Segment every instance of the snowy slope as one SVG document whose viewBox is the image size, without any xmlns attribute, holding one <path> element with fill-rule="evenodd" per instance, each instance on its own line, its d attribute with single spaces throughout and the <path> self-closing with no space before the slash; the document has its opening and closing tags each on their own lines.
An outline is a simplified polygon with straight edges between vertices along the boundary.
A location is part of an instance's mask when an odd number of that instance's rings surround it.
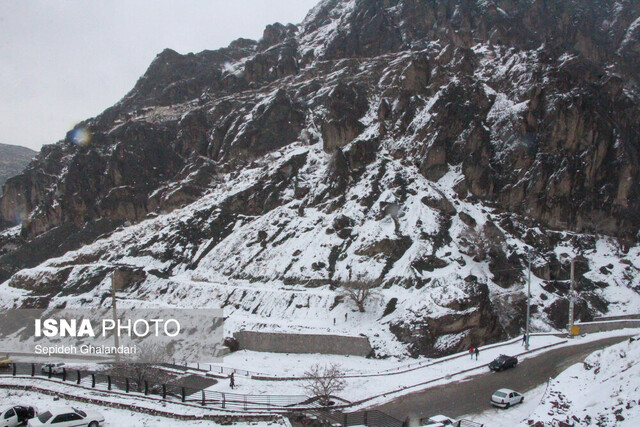
<svg viewBox="0 0 640 427">
<path fill-rule="evenodd" d="M 8 308 L 27 298 L 47 293 L 47 280 L 62 268 L 70 269 L 64 289 L 51 293 L 51 306 L 108 305 L 109 277 L 99 272 L 117 263 L 138 266 L 148 272 L 144 282 L 124 291 L 122 305 L 174 305 L 225 308 L 227 334 L 242 329 L 315 332 L 368 335 L 379 356 L 407 354 L 407 349 L 390 330 L 393 325 L 408 325 L 424 320 L 469 316 L 472 320 L 459 331 L 439 335 L 433 343 L 436 350 L 459 349 L 474 329 L 484 326 L 472 319 L 483 309 L 479 304 L 501 307 L 523 302 L 525 266 L 517 263 L 519 283 L 506 289 L 495 283 L 488 259 L 481 261 L 470 252 L 465 237 L 471 228 L 462 221 L 459 214 L 450 218 L 449 240 L 436 247 L 432 238 L 442 227 L 443 213 L 421 199 L 446 200 L 455 210 L 473 217 L 478 229 L 491 220 L 498 223 L 502 216 L 491 209 L 459 199 L 451 188 L 459 176 L 454 171 L 434 183 L 386 158 L 385 175 L 369 209 L 357 201 L 367 193 L 367 174 L 348 191 L 345 202 L 329 213 L 319 208 L 306 208 L 303 216 L 298 213 L 299 201 L 293 200 L 261 216 L 239 218 L 226 237 L 210 251 L 210 240 L 183 240 L 184 224 L 213 222 L 221 210 L 216 207 L 230 197 L 258 184 L 260 176 L 274 174 L 294 156 L 307 155 L 306 167 L 320 168 L 329 161 L 317 145 L 283 150 L 269 166 L 248 170 L 235 177 L 225 176 L 219 187 L 188 207 L 133 225 L 95 243 L 46 262 L 36 268 L 21 271 L 2 285 L 2 305 Z M 604 237 L 597 239 L 570 233 L 558 233 L 558 243 L 553 253 L 565 263 L 577 252 L 584 239 L 590 241 L 590 249 L 581 251 L 591 267 L 586 277 L 592 282 L 604 282 L 607 286 L 584 290 L 595 301 L 607 301 L 610 314 L 640 312 L 640 298 L 630 285 L 636 280 L 640 263 L 640 248 L 635 247 L 622 256 L 615 240 Z M 343 248 L 333 267 L 333 280 L 348 280 L 349 268 L 353 276 L 373 281 L 386 269 L 382 283 L 362 314 L 336 289 L 327 284 L 330 254 L 333 247 Z M 545 309 L 564 298 L 549 291 L 549 282 L 533 273 L 532 278 L 535 329 L 544 331 L 555 329 Z M 390 264 L 384 254 L 361 253 L 383 241 L 391 241 L 407 235 L 412 243 L 401 257 Z M 531 247 L 522 238 L 496 226 L 504 236 L 501 246 L 522 257 Z M 406 196 L 394 217 L 385 213 L 383 206 L 394 201 L 393 178 L 404 177 Z M 334 220 L 342 215 L 352 219 L 351 236 L 343 240 L 332 230 Z M 196 268 L 164 258 L 169 249 L 178 259 L 192 257 L 200 260 Z M 507 329 L 518 311 L 498 311 L 499 325 Z M 440 262 L 436 267 L 419 268 L 421 258 L 430 253 Z M 478 284 L 487 286 L 487 301 L 476 301 Z M 391 299 L 397 299 L 395 310 L 383 316 Z M 162 278 L 157 274 L 174 265 L 172 276 Z M 308 185 L 314 189 L 321 186 L 321 177 Z M 88 289 L 82 285 L 88 280 L 95 280 L 95 285 Z M 533 262 L 545 263 L 544 255 L 539 255 Z M 266 236 L 262 245 L 258 238 L 261 232 Z M 352 315 L 346 323 L 342 320 L 347 312 Z M 19 283 L 32 283 L 26 290 Z M 308 181 L 314 178 L 313 173 L 306 173 Z M 380 166 L 376 163 L 369 168 L 374 171 Z"/>
<path fill-rule="evenodd" d="M 522 425 L 555 425 L 554 422 L 564 422 L 570 425 L 627 426 L 637 426 L 640 422 L 640 402 L 638 398 L 640 390 L 640 340 L 636 339 L 631 342 L 625 342 L 594 353 L 587 358 L 583 364 L 575 364 L 553 380 L 537 408 Z"/>
</svg>

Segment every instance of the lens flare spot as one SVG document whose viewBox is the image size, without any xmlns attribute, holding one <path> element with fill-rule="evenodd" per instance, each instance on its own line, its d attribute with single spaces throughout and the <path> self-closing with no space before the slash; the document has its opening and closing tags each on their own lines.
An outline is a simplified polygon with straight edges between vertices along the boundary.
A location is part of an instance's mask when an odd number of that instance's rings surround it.
<svg viewBox="0 0 640 427">
<path fill-rule="evenodd" d="M 80 146 L 88 146 L 91 141 L 92 135 L 90 131 L 83 127 L 80 127 L 73 130 L 71 135 L 71 139 L 74 144 Z"/>
</svg>

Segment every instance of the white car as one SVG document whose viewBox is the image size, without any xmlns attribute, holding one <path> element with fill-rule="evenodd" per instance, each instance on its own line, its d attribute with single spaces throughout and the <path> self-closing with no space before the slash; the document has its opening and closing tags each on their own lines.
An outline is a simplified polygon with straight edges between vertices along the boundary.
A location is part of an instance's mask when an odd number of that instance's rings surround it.
<svg viewBox="0 0 640 427">
<path fill-rule="evenodd" d="M 491 404 L 498 407 L 504 408 L 508 408 L 513 405 L 524 402 L 524 397 L 521 393 L 508 389 L 500 389 L 491 396 Z"/>
<path fill-rule="evenodd" d="M 27 421 L 37 415 L 37 411 L 35 407 L 29 406 L 15 405 L 17 406 L 4 406 L 0 407 L 0 427 L 13 427 L 23 425 L 25 425 Z"/>
<path fill-rule="evenodd" d="M 96 411 L 84 411 L 74 408 L 59 408 L 43 412 L 36 417 L 30 420 L 27 425 L 28 427 L 47 426 L 51 425 L 57 427 L 98 427 L 104 425 L 105 417 Z"/>
<path fill-rule="evenodd" d="M 426 424 L 421 422 L 421 424 L 428 427 L 436 427 L 455 426 L 457 425 L 457 421 L 453 419 L 443 415 L 437 415 L 429 417 L 426 421 Z"/>
<path fill-rule="evenodd" d="M 63 369 L 66 365 L 63 363 L 49 363 L 51 364 L 46 364 L 41 367 L 41 373 L 46 374 L 50 373 L 49 372 L 49 368 L 51 368 L 51 373 L 54 374 L 61 374 L 63 373 Z"/>
</svg>

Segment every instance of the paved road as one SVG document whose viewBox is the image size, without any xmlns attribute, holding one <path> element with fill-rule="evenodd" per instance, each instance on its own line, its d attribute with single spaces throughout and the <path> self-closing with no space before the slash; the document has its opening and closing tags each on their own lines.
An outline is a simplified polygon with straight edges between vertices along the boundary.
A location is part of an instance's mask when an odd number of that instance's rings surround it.
<svg viewBox="0 0 640 427">
<path fill-rule="evenodd" d="M 521 361 L 515 369 L 494 373 L 487 370 L 486 374 L 477 375 L 468 379 L 431 388 L 403 396 L 374 408 L 384 412 L 398 419 L 403 420 L 408 416 L 414 420 L 442 413 L 452 417 L 459 417 L 463 415 L 479 413 L 490 408 L 489 399 L 493 392 L 499 388 L 506 387 L 525 393 L 546 382 L 549 377 L 554 377 L 573 364 L 581 362 L 592 352 L 628 339 L 628 336 L 603 339 L 588 343 L 551 350 L 534 357 Z"/>
</svg>

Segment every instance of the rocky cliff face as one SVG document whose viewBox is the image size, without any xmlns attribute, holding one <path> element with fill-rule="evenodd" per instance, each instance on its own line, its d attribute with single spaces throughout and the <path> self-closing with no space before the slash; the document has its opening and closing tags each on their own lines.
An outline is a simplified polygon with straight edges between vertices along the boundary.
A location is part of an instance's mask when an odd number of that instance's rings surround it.
<svg viewBox="0 0 640 427">
<path fill-rule="evenodd" d="M 66 304 L 70 294 L 85 303 L 101 303 L 105 276 L 121 262 L 145 268 L 146 276 L 131 292 L 137 299 L 181 301 L 190 292 L 200 292 L 201 304 L 226 306 L 236 327 L 305 328 L 350 307 L 338 290 L 341 285 L 364 281 L 378 290 L 361 331 L 379 339 L 379 353 L 438 354 L 517 333 L 522 325 L 523 297 L 527 252 L 533 257 L 537 328 L 562 327 L 566 312 L 567 268 L 570 256 L 582 255 L 580 316 L 635 309 L 638 304 L 640 204 L 640 124 L 640 4 L 632 1 L 542 0 L 352 1 L 323 0 L 299 26 L 268 25 L 260 42 L 239 39 L 226 48 L 183 56 L 169 49 L 160 53 L 129 94 L 101 115 L 83 122 L 56 145 L 47 146 L 23 174 L 8 181 L 0 203 L 0 214 L 5 225 L 24 217 L 24 222 L 0 234 L 0 278 L 8 288 L 23 290 L 6 304 Z M 267 319 L 272 316 L 287 319 L 287 325 Z M 205 292 L 202 283 L 219 284 Z"/>
<path fill-rule="evenodd" d="M 19 174 L 27 165 L 36 154 L 36 152 L 25 147 L 12 145 L 0 144 L 0 188 L 3 186 L 7 179 Z"/>
</svg>

